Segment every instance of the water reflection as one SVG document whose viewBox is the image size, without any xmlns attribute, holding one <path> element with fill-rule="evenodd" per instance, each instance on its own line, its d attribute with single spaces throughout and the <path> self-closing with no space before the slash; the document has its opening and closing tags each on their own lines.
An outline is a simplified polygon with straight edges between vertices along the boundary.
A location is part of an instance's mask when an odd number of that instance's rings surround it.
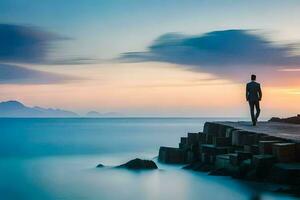
<svg viewBox="0 0 300 200">
<path fill-rule="evenodd" d="M 129 155 L 113 155 L 114 159 L 110 160 L 111 155 L 87 156 L 60 156 L 39 158 L 23 159 L 24 160 L 16 159 L 6 160 L 5 164 L 1 161 L 0 169 L 1 183 L 6 182 L 6 186 L 11 190 L 4 190 L 3 185 L 0 185 L 2 197 L 8 197 L 4 199 L 26 199 L 30 200 L 41 199 L 63 199 L 67 200 L 82 199 L 108 199 L 113 200 L 122 199 L 141 200 L 139 199 L 151 200 L 155 199 L 162 200 L 203 199 L 226 200 L 228 199 L 233 200 L 282 199 L 292 199 L 294 198 L 261 193 L 256 193 L 255 189 L 246 184 L 232 179 L 228 177 L 219 177 L 209 176 L 203 173 L 194 172 L 182 170 L 175 166 L 170 166 L 160 165 L 161 170 L 132 172 L 125 169 L 115 169 L 110 167 L 100 168 L 94 168 L 101 160 L 105 163 L 114 163 L 118 164 L 117 159 L 122 160 Z"/>
<path fill-rule="evenodd" d="M 282 196 L 265 193 L 262 189 L 263 185 L 233 180 L 228 177 L 218 177 L 208 176 L 203 173 L 181 170 L 180 167 L 161 164 L 157 165 L 163 170 L 134 172 L 122 169 L 111 169 L 110 167 L 97 169 L 97 164 L 101 163 L 107 166 L 118 165 L 136 157 L 150 159 L 156 156 L 160 145 L 177 146 L 179 137 L 190 131 L 201 131 L 205 119 L 79 119 L 0 119 L 1 132 L 0 137 L 0 199 L 7 200 L 58 200 L 75 200 L 80 199 L 87 200 L 120 200 L 166 200 L 198 199 L 229 200 L 247 200 L 261 199 L 265 200 L 288 199 L 295 199 L 288 196 Z"/>
</svg>

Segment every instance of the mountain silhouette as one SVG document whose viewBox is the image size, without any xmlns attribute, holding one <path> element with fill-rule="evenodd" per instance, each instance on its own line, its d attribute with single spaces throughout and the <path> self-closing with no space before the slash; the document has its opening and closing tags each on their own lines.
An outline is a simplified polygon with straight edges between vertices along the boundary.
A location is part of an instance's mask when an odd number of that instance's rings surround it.
<svg viewBox="0 0 300 200">
<path fill-rule="evenodd" d="M 49 108 L 45 108 L 34 106 L 36 107 L 30 107 L 26 106 L 20 102 L 13 100 L 12 101 L 0 102 L 0 117 L 78 117 L 78 114 L 74 113 L 74 112 L 58 109 Z"/>
</svg>

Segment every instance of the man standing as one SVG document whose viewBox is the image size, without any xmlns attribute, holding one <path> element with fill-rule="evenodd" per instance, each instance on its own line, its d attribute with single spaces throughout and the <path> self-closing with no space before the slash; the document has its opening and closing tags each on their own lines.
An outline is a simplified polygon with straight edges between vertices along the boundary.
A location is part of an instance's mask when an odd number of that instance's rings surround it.
<svg viewBox="0 0 300 200">
<path fill-rule="evenodd" d="M 251 115 L 252 122 L 253 126 L 255 126 L 260 113 L 260 108 L 259 101 L 260 101 L 262 97 L 262 93 L 261 89 L 260 84 L 256 82 L 256 75 L 251 75 L 251 82 L 248 83 L 246 87 L 246 98 L 249 103 Z M 254 109 L 254 107 L 256 110 L 256 115 Z"/>
</svg>

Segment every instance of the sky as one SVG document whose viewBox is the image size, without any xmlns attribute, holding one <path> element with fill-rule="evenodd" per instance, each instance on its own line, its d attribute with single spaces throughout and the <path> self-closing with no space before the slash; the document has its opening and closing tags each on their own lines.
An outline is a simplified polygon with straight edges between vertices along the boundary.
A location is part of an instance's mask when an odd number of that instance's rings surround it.
<svg viewBox="0 0 300 200">
<path fill-rule="evenodd" d="M 300 16 L 300 2 L 296 0 L 254 0 L 250 1 L 216 0 L 71 0 L 0 0 L 0 101 L 18 100 L 27 105 L 67 109 L 83 114 L 92 110 L 102 113 L 113 112 L 123 116 L 134 116 L 249 117 L 248 106 L 245 100 L 245 86 L 251 74 L 255 74 L 263 89 L 262 112 L 263 117 L 295 115 L 299 113 L 300 91 L 300 28 L 298 20 Z"/>
</svg>

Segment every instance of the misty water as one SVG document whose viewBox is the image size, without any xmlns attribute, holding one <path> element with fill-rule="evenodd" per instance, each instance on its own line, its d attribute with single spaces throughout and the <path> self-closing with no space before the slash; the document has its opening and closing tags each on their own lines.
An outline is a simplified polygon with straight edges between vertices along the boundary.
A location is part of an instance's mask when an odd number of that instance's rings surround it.
<svg viewBox="0 0 300 200">
<path fill-rule="evenodd" d="M 261 199 L 295 199 L 291 197 L 265 192 L 264 188 L 271 186 L 235 180 L 228 177 L 219 177 L 209 176 L 205 173 L 182 170 L 179 166 L 157 164 L 161 170 L 135 172 L 122 169 L 113 169 L 108 166 L 118 165 L 136 157 L 155 160 L 160 146 L 177 146 L 180 138 L 188 132 L 198 132 L 202 130 L 204 122 L 208 120 L 222 120 L 220 119 L 188 118 L 133 118 L 111 119 L 8 119 L 2 118 L 0 124 L 0 199 L 8 200 L 12 199 L 49 200 L 64 199 L 68 200 L 87 199 L 106 199 L 113 200 L 122 199 L 135 200 L 174 199 L 178 200 L 187 199 L 241 200 L 246 199 L 253 199 L 256 194 L 260 195 Z M 99 162 L 109 167 L 104 168 L 95 168 Z"/>
</svg>

